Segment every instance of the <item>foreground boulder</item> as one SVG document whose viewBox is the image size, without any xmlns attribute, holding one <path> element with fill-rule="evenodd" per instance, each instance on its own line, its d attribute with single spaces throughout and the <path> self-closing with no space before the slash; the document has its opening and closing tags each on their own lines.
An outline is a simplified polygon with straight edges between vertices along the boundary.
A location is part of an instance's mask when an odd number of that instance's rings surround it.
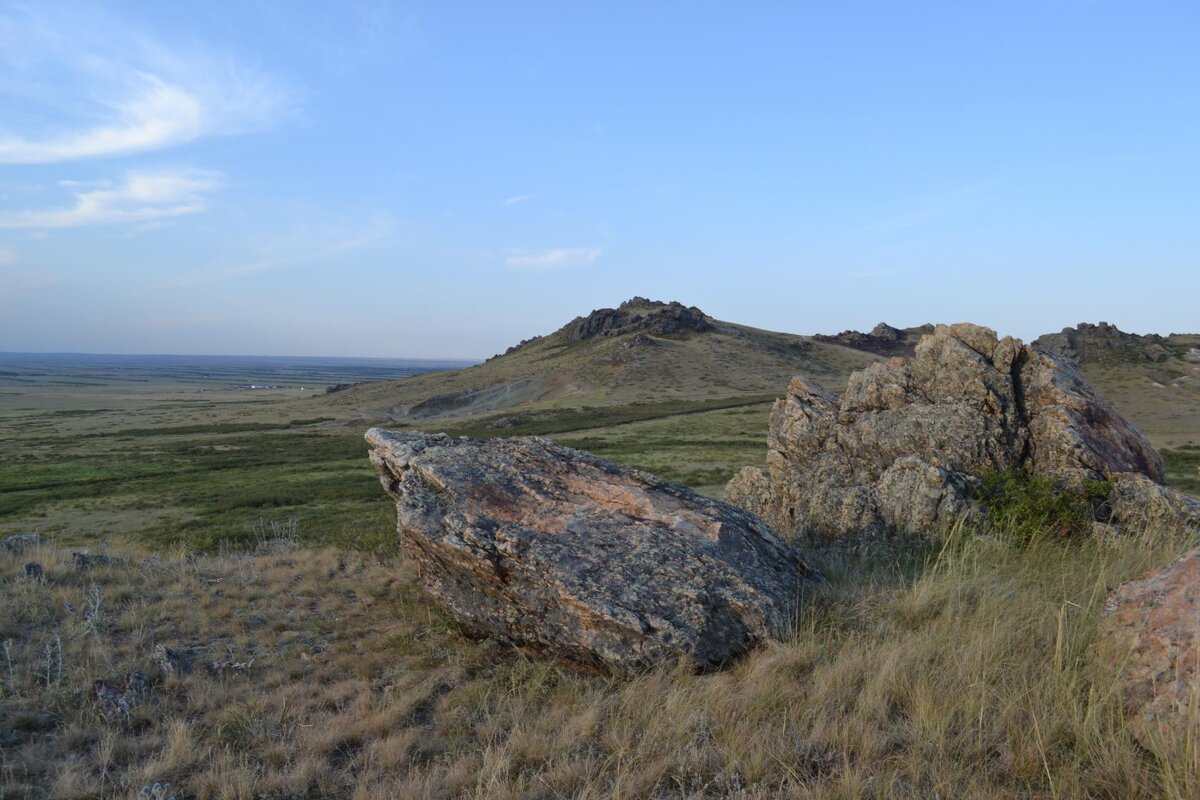
<svg viewBox="0 0 1200 800">
<path fill-rule="evenodd" d="M 1163 460 L 1146 439 L 1093 390 L 1073 363 L 976 325 L 939 326 L 919 341 L 912 359 L 893 358 L 854 373 L 841 397 L 804 378 L 794 379 L 771 413 L 767 476 L 751 468 L 743 471 L 727 486 L 727 499 L 766 518 L 778 530 L 836 535 L 901 531 L 935 533 L 980 511 L 973 498 L 982 478 L 988 472 L 1024 468 L 1068 486 L 1096 480 L 1134 481 L 1126 490 L 1114 491 L 1105 515 L 1123 523 L 1144 516 L 1144 499 L 1155 493 L 1163 517 L 1169 508 L 1182 509 L 1176 520 L 1188 523 L 1187 504 L 1171 491 L 1151 492 L 1164 481 Z"/>
<path fill-rule="evenodd" d="M 1109 596 L 1102 625 L 1102 647 L 1121 669 L 1120 684 L 1128 722 L 1135 737 L 1145 745 L 1200 734 L 1200 717 L 1197 712 L 1200 687 L 1200 550 L 1193 550 L 1169 566 L 1124 584 Z"/>
<path fill-rule="evenodd" d="M 761 641 L 786 632 L 806 581 L 818 577 L 756 516 L 643 473 L 537 438 L 481 441 L 372 429 L 365 435 L 384 488 L 395 501 L 401 546 L 417 562 L 427 591 L 473 633 L 574 662 L 631 674 L 685 656 L 701 669 L 715 668 Z"/>
</svg>

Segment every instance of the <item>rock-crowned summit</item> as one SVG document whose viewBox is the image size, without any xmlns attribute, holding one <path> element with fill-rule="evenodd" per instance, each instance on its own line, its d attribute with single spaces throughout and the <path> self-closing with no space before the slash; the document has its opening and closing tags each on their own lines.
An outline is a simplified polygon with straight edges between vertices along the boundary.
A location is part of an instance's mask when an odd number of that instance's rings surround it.
<svg viewBox="0 0 1200 800">
<path fill-rule="evenodd" d="M 582 341 L 595 338 L 618 336 L 630 333 L 665 335 L 708 332 L 714 329 L 713 321 L 698 308 L 694 306 L 689 307 L 675 301 L 667 303 L 635 297 L 614 308 L 598 309 L 583 317 L 579 317 L 567 324 L 562 331 L 568 341 Z"/>
<path fill-rule="evenodd" d="M 1034 340 L 1033 345 L 1042 350 L 1065 356 L 1075 361 L 1102 361 L 1125 360 L 1159 363 L 1175 356 L 1183 355 L 1188 350 L 1174 345 L 1172 338 L 1155 334 L 1141 335 L 1124 332 L 1115 325 L 1102 321 L 1097 324 L 1081 323 L 1074 327 L 1068 327 L 1057 333 L 1043 335 Z"/>
<path fill-rule="evenodd" d="M 855 330 L 847 330 L 835 335 L 818 334 L 813 337 L 816 341 L 840 345 L 882 356 L 911 356 L 920 337 L 925 334 L 933 332 L 935 326 L 928 324 L 912 328 L 902 329 L 880 322 L 868 334 Z"/>
<path fill-rule="evenodd" d="M 395 500 L 401 545 L 418 565 L 427 591 L 473 633 L 574 662 L 630 674 L 684 657 L 702 669 L 715 668 L 766 638 L 782 634 L 793 620 L 803 586 L 818 576 L 755 515 L 645 474 L 539 438 L 474 440 L 372 429 L 366 434 L 372 461 L 388 494 Z"/>
<path fill-rule="evenodd" d="M 504 355 L 510 355 L 532 344 L 558 340 L 567 343 L 619 337 L 631 334 L 648 339 L 648 335 L 663 336 L 703 333 L 716 330 L 716 322 L 695 306 L 686 306 L 676 301 L 666 302 L 656 301 L 641 297 L 634 297 L 613 308 L 596 309 L 585 316 L 577 317 L 552 334 L 527 339 L 505 351 Z"/>
<path fill-rule="evenodd" d="M 1096 479 L 1116 479 L 1108 521 L 1123 523 L 1143 519 L 1151 508 L 1160 519 L 1192 523 L 1189 506 L 1164 487 L 1164 461 L 1147 440 L 1091 387 L 1072 362 L 974 324 L 941 325 L 920 340 L 911 359 L 894 358 L 854 373 L 841 397 L 804 378 L 795 378 L 773 409 L 769 427 L 768 475 L 749 467 L 729 482 L 727 498 L 764 517 L 781 531 L 799 530 L 833 535 L 903 531 L 936 533 L 963 517 L 980 513 L 973 498 L 982 476 L 992 471 L 1024 468 L 1068 485 Z"/>
</svg>

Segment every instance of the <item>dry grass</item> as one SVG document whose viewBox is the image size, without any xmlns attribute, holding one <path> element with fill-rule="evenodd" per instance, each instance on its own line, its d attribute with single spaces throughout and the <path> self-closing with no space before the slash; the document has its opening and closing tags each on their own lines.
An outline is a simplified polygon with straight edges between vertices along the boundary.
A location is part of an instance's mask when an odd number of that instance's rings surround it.
<svg viewBox="0 0 1200 800">
<path fill-rule="evenodd" d="M 11 674 L 1 650 L 0 777 L 1 797 L 131 798 L 155 782 L 170 783 L 177 798 L 325 797 L 584 798 L 952 797 L 1189 798 L 1200 795 L 1200 753 L 1194 745 L 1156 755 L 1137 748 L 1125 731 L 1110 669 L 1095 657 L 1096 626 L 1107 589 L 1144 569 L 1170 560 L 1186 543 L 1133 541 L 1013 546 L 996 538 L 963 537 L 939 553 L 824 554 L 830 583 L 798 622 L 794 639 L 759 650 L 721 674 L 695 675 L 682 668 L 662 670 L 629 682 L 579 673 L 460 636 L 454 625 L 426 603 L 404 561 L 305 550 L 149 561 L 125 552 L 121 563 L 77 573 L 66 552 L 50 548 L 0 560 L 0 641 L 10 640 Z M 91 687 L 99 679 L 121 687 L 134 669 L 151 677 L 150 697 L 108 722 Z M 207 652 L 188 674 L 165 674 L 152 657 L 159 643 L 174 650 L 205 644 Z M 45 585 L 20 576 L 28 559 L 46 566 Z M 251 666 L 214 672 L 209 661 L 251 661 Z M 55 637 L 62 642 L 61 678 L 53 654 Z"/>
</svg>

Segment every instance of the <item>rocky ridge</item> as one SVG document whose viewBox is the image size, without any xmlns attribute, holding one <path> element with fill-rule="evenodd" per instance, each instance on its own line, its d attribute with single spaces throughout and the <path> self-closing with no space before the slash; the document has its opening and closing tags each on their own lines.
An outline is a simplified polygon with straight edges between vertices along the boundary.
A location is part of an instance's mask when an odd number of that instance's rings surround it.
<svg viewBox="0 0 1200 800">
<path fill-rule="evenodd" d="M 1114 488 L 1102 521 L 1130 525 L 1152 513 L 1175 524 L 1200 524 L 1190 505 L 1165 487 L 1163 459 L 1140 433 L 1093 390 L 1075 365 L 1063 358 L 977 325 L 939 326 L 920 340 L 911 359 L 894 358 L 854 373 L 841 397 L 804 378 L 794 379 L 771 413 L 768 448 L 768 475 L 750 467 L 735 476 L 727 488 L 726 498 L 764 517 L 779 530 L 835 535 L 901 532 L 937 533 L 961 519 L 981 513 L 975 496 L 982 477 L 990 472 L 1020 468 L 1051 477 L 1064 487 L 1092 480 L 1114 480 Z"/>
<path fill-rule="evenodd" d="M 906 329 L 899 329 L 880 321 L 868 334 L 855 330 L 847 330 L 835 335 L 816 334 L 812 337 L 816 341 L 840 345 L 867 352 L 885 356 L 911 356 L 920 337 L 925 334 L 933 332 L 935 326 L 928 324 Z"/>
<path fill-rule="evenodd" d="M 382 485 L 396 503 L 400 544 L 418 565 L 426 590 L 472 633 L 573 662 L 630 674 L 684 657 L 700 669 L 716 668 L 763 640 L 786 632 L 806 584 L 819 577 L 755 515 L 645 474 L 539 438 L 475 440 L 371 429 L 366 436 Z"/>
<path fill-rule="evenodd" d="M 596 309 L 585 316 L 577 317 L 552 334 L 528 338 L 509 348 L 502 355 L 511 355 L 530 345 L 557 339 L 567 343 L 617 337 L 632 333 L 646 338 L 650 335 L 664 336 L 711 332 L 716 329 L 715 322 L 696 306 L 687 307 L 677 301 L 663 302 L 640 297 L 634 297 L 613 308 Z"/>
<path fill-rule="evenodd" d="M 1046 334 L 1034 340 L 1033 345 L 1042 350 L 1067 357 L 1075 361 L 1123 359 L 1159 363 L 1170 358 L 1185 355 L 1186 348 L 1182 351 L 1172 345 L 1170 338 L 1155 334 L 1142 335 L 1127 333 L 1107 322 L 1102 321 L 1097 324 L 1081 323 L 1074 327 L 1067 327 L 1058 333 Z"/>
<path fill-rule="evenodd" d="M 597 309 L 586 316 L 574 319 L 560 331 L 568 341 L 575 342 L 598 338 L 619 336 L 629 333 L 664 335 L 707 332 L 715 329 L 712 322 L 697 306 L 688 307 L 676 301 L 666 303 L 635 297 L 614 308 Z"/>
</svg>

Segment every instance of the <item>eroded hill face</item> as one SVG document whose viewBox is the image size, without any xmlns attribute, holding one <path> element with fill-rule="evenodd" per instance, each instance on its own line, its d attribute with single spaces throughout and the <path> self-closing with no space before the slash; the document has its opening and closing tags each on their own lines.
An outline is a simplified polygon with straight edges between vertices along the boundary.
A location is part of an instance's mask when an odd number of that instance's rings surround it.
<svg viewBox="0 0 1200 800">
<path fill-rule="evenodd" d="M 1160 448 L 1200 444 L 1200 334 L 1140 335 L 1125 332 L 1106 322 L 1095 324 L 1084 323 L 1039 337 L 1033 343 L 1036 347 L 1065 356 L 1077 362 L 1086 376 L 1120 411 L 1131 419 Z"/>
<path fill-rule="evenodd" d="M 634 404 L 717 404 L 737 399 L 764 400 L 772 396 L 796 374 L 810 375 L 830 386 L 841 388 L 851 372 L 879 359 L 879 355 L 796 335 L 771 332 L 716 320 L 694 306 L 652 301 L 638 296 L 614 308 L 600 309 L 572 320 L 557 331 L 528 340 L 481 364 L 464 370 L 390 382 L 357 386 L 328 396 L 326 401 L 338 416 L 386 424 L 430 424 L 467 419 L 494 419 L 500 428 L 552 409 L 582 409 Z"/>
</svg>

